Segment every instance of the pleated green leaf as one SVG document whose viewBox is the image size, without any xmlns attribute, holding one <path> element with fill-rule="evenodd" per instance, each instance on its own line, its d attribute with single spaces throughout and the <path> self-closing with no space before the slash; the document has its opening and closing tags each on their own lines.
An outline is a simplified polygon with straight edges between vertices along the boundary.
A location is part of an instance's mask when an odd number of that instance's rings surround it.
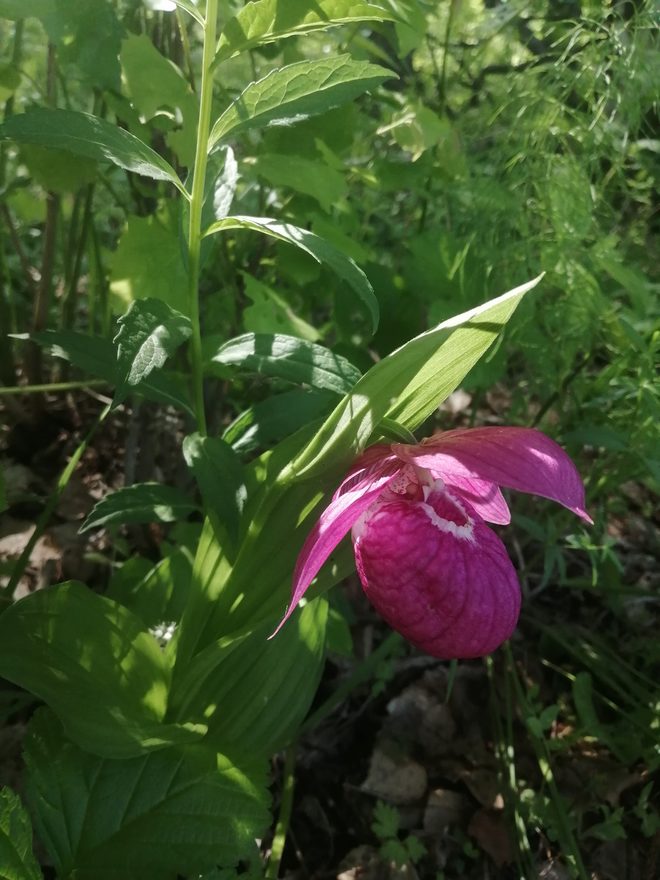
<svg viewBox="0 0 660 880">
<path fill-rule="evenodd" d="M 178 876 L 195 877 L 218 866 L 230 867 L 253 852 L 255 838 L 261 835 L 268 823 L 268 796 L 265 787 L 265 767 L 255 762 L 243 771 L 213 749 L 201 745 L 178 748 L 174 747 L 122 761 L 105 759 L 82 751 L 64 737 L 51 713 L 40 712 L 31 724 L 25 753 L 28 770 L 28 791 L 37 830 L 52 859 L 59 877 L 80 880 L 174 880 Z"/>
</svg>

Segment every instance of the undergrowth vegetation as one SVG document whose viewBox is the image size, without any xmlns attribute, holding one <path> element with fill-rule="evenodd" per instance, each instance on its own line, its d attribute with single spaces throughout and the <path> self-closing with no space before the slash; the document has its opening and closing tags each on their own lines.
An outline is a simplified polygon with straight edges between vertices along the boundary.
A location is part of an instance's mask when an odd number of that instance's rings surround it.
<svg viewBox="0 0 660 880">
<path fill-rule="evenodd" d="M 660 413 L 657 252 L 658 114 L 657 9 L 643 0 L 152 0 L 0 0 L 0 329 L 0 784 L 0 876 L 9 880 L 336 877 L 652 879 L 660 868 L 660 734 L 657 486 Z M 484 660 L 425 662 L 357 598 L 351 548 L 340 544 L 285 627 L 269 640 L 287 607 L 296 559 L 321 510 L 357 455 L 374 443 L 414 443 L 438 430 L 504 425 L 538 428 L 562 445 L 583 475 L 592 527 L 540 499 L 517 495 L 505 540 L 522 585 L 524 613 L 513 639 Z M 415 765 L 421 784 L 409 796 L 377 782 L 379 761 L 392 779 Z M 401 724 L 398 712 L 414 703 L 421 715 Z M 423 724 L 442 719 L 432 743 Z"/>
</svg>

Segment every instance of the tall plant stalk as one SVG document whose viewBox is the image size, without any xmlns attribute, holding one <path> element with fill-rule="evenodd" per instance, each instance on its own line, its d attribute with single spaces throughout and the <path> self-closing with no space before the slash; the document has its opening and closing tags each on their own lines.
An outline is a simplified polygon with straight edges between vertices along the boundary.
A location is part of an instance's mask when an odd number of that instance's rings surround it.
<svg viewBox="0 0 660 880">
<path fill-rule="evenodd" d="M 203 369 L 200 320 L 199 291 L 202 212 L 208 153 L 208 142 L 211 120 L 213 88 L 213 79 L 211 69 L 215 51 L 217 23 L 218 0 L 207 0 L 205 24 L 200 94 L 200 104 L 197 131 L 196 149 L 192 188 L 190 201 L 188 237 L 189 279 L 188 297 L 189 315 L 192 324 L 191 353 L 194 402 L 198 431 L 206 435 L 206 421 L 203 390 Z"/>
</svg>

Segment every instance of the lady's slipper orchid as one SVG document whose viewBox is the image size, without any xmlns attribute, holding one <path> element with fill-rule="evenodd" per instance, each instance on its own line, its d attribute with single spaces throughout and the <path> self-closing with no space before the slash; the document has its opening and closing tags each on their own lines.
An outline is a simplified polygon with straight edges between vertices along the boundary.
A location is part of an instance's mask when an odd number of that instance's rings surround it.
<svg viewBox="0 0 660 880">
<path fill-rule="evenodd" d="M 366 595 L 386 621 L 421 650 L 443 659 L 479 657 L 491 652 L 512 635 L 520 610 L 520 585 L 502 541 L 485 523 L 508 524 L 511 516 L 499 486 L 539 495 L 554 500 L 591 523 L 584 507 L 584 487 L 571 459 L 557 444 L 536 429 L 489 427 L 474 429 L 459 429 L 437 434 L 418 445 L 378 445 L 365 450 L 344 479 L 305 542 L 296 565 L 291 603 L 282 624 L 288 619 L 328 556 L 351 529 L 357 570 Z"/>
</svg>

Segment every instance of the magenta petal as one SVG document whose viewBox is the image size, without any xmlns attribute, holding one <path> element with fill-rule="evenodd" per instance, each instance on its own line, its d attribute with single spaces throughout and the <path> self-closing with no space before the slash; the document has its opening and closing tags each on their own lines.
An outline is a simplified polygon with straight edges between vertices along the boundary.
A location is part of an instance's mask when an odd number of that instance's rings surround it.
<svg viewBox="0 0 660 880">
<path fill-rule="evenodd" d="M 275 635 L 291 615 L 313 580 L 331 553 L 362 514 L 394 478 L 397 471 L 390 466 L 381 467 L 379 474 L 377 466 L 371 468 L 369 477 L 361 480 L 356 487 L 334 499 L 325 509 L 307 537 L 297 560 L 294 572 L 292 596 L 286 613 L 273 635 Z"/>
<path fill-rule="evenodd" d="M 395 444 L 392 448 L 401 459 L 441 474 L 446 483 L 454 483 L 457 478 L 477 479 L 492 482 L 498 485 L 548 498 L 561 504 L 587 521 L 592 522 L 585 510 L 584 488 L 579 474 L 572 461 L 559 445 L 542 433 L 533 429 L 510 427 L 487 427 L 471 429 L 459 429 L 439 434 L 416 446 Z"/>
<path fill-rule="evenodd" d="M 393 474 L 401 469 L 401 463 L 397 456 L 392 452 L 389 445 L 376 444 L 363 452 L 356 460 L 332 496 L 333 500 L 350 490 L 359 488 L 360 486 L 369 487 L 372 479 L 386 473 Z"/>
<path fill-rule="evenodd" d="M 459 476 L 455 474 L 445 474 L 441 477 L 450 489 L 454 489 L 458 495 L 466 500 L 482 519 L 488 522 L 500 525 L 508 525 L 511 521 L 511 513 L 499 487 L 492 482 Z"/>
<path fill-rule="evenodd" d="M 442 659 L 478 657 L 490 653 L 510 636 L 517 622 L 520 606 L 520 589 L 515 571 L 500 540 L 463 501 L 442 490 L 433 490 L 424 501 L 377 501 L 353 530 L 356 565 L 365 592 L 375 607 L 390 625 L 423 651 Z"/>
</svg>

